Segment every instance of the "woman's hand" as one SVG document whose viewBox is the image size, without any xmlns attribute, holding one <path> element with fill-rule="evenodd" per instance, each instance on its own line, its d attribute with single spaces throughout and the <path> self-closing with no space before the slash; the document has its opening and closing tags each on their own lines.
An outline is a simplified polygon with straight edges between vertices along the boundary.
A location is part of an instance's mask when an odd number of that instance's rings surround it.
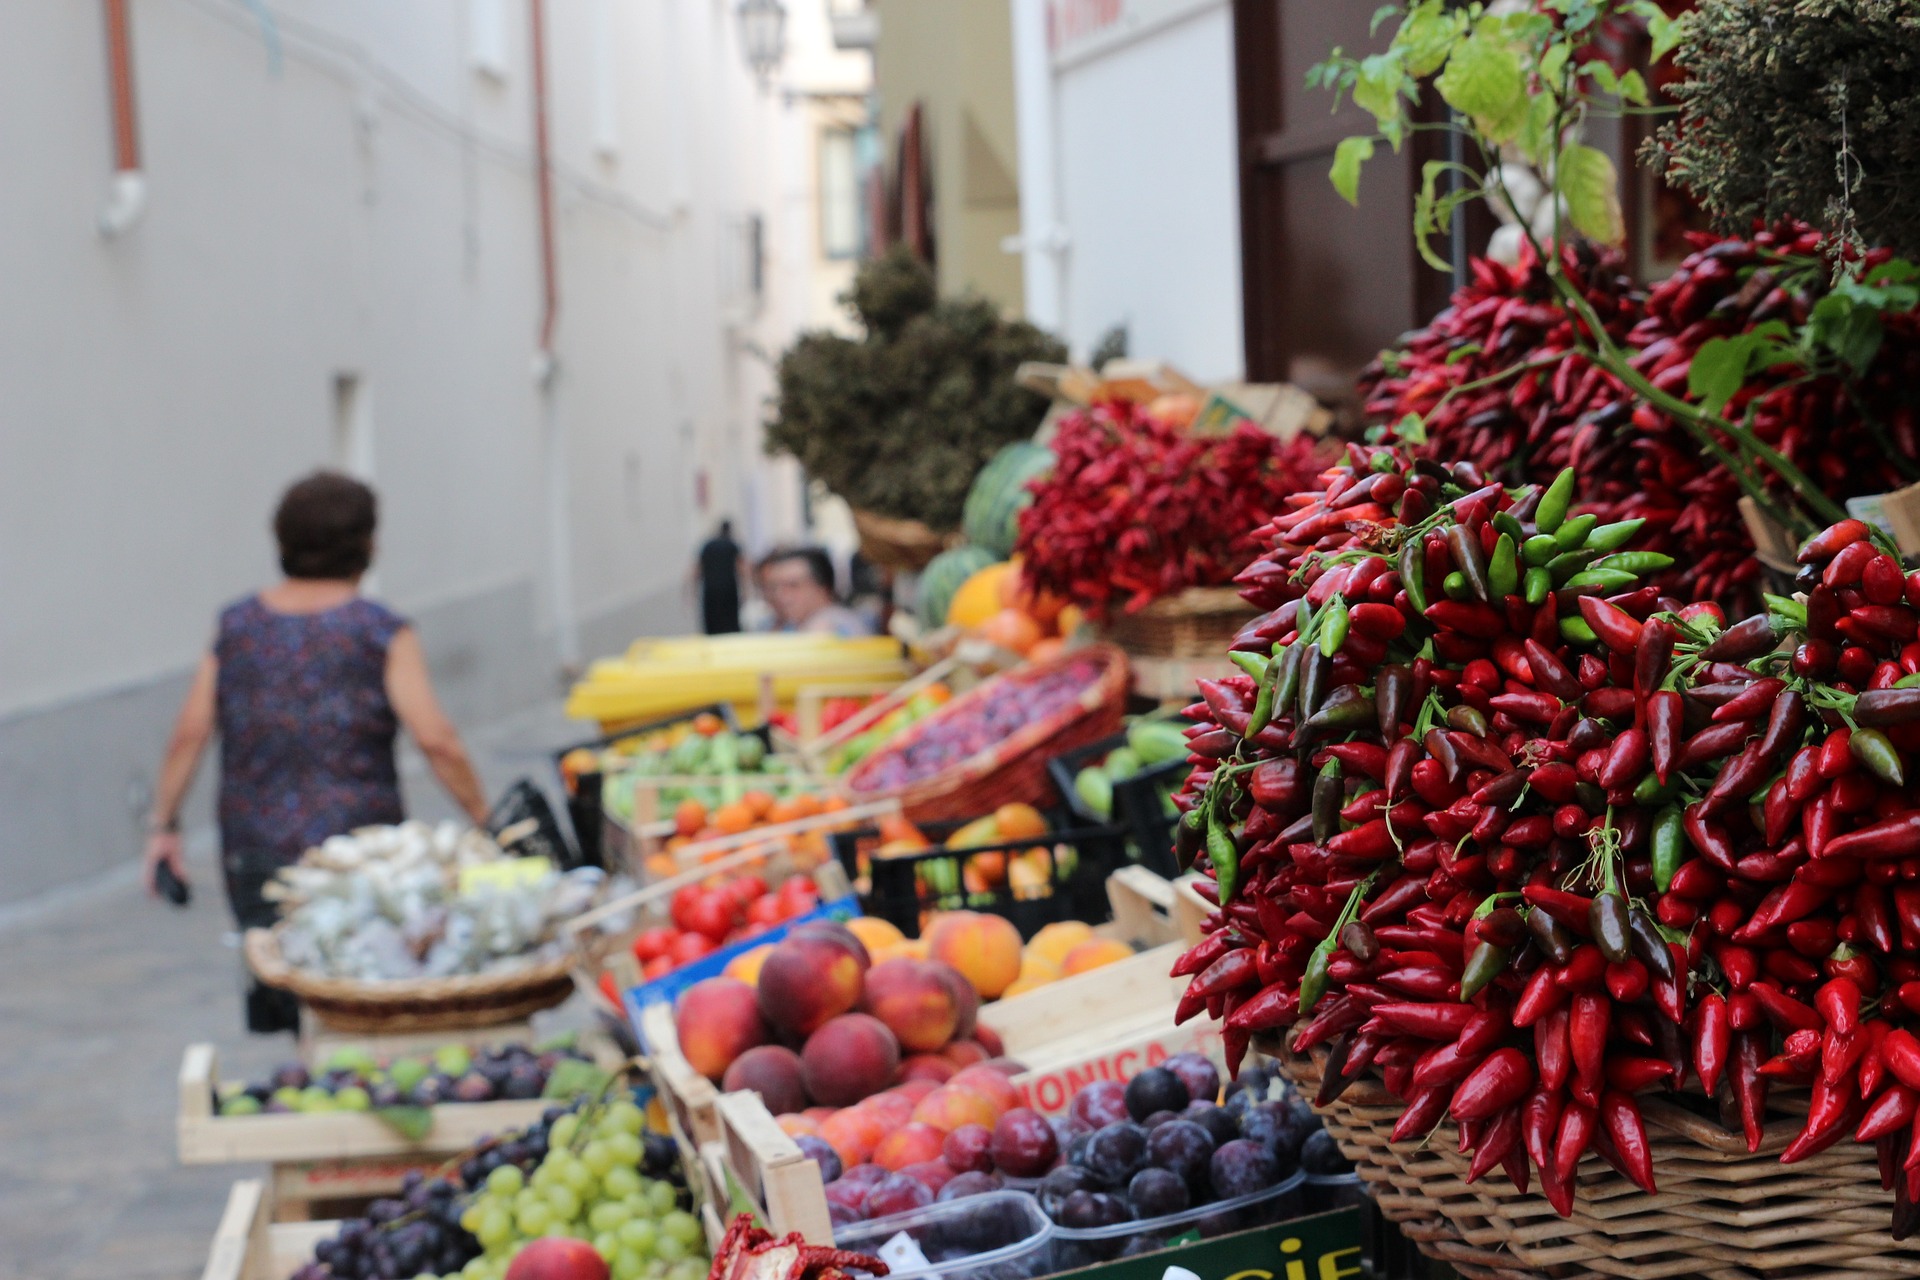
<svg viewBox="0 0 1920 1280">
<path fill-rule="evenodd" d="M 158 897 L 159 891 L 156 880 L 157 869 L 164 862 L 183 883 L 187 883 L 181 834 L 176 831 L 157 830 L 149 833 L 142 859 L 142 878 L 149 896 Z"/>
</svg>

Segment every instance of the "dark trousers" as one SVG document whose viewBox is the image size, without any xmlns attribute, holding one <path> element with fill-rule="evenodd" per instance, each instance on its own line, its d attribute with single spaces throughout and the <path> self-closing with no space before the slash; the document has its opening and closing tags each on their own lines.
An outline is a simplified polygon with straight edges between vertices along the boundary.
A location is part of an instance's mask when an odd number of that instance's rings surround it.
<svg viewBox="0 0 1920 1280">
<path fill-rule="evenodd" d="M 236 923 L 241 930 L 272 927 L 278 920 L 278 908 L 264 897 L 262 890 L 284 863 L 266 851 L 222 849 L 221 862 L 229 904 Z M 245 1023 L 248 1030 L 259 1035 L 299 1030 L 299 1008 L 297 999 L 291 992 L 261 984 L 241 960 L 241 978 Z"/>
<path fill-rule="evenodd" d="M 702 595 L 703 632 L 708 635 L 732 634 L 740 631 L 740 601 L 737 593 L 725 593 L 708 591 Z"/>
</svg>

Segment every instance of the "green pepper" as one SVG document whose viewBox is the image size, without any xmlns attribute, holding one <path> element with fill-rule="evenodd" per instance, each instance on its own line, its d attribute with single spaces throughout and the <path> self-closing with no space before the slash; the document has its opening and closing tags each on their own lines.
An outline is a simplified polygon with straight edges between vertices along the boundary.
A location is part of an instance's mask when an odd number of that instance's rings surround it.
<svg viewBox="0 0 1920 1280">
<path fill-rule="evenodd" d="M 1451 600 L 1464 602 L 1472 599 L 1472 592 L 1465 575 L 1458 571 L 1450 571 L 1443 580 L 1443 593 Z"/>
<path fill-rule="evenodd" d="M 1220 906 L 1224 906 L 1231 902 L 1239 886 L 1239 856 L 1237 846 L 1226 823 L 1210 808 L 1207 819 L 1206 845 L 1218 885 Z"/>
<path fill-rule="evenodd" d="M 1514 539 L 1504 532 L 1499 535 L 1488 564 L 1489 587 L 1495 600 L 1503 600 L 1508 596 L 1515 594 L 1519 588 L 1519 574 L 1516 543 Z"/>
<path fill-rule="evenodd" d="M 1635 518 L 1599 526 L 1593 529 L 1587 537 L 1585 544 L 1588 548 L 1602 552 L 1614 551 L 1628 542 L 1637 534 L 1645 522 L 1643 518 Z"/>
<path fill-rule="evenodd" d="M 1272 720 L 1276 701 L 1276 688 L 1280 671 L 1279 665 L 1269 662 L 1262 672 L 1257 687 L 1256 697 L 1243 738 L 1248 741 L 1259 735 Z"/>
<path fill-rule="evenodd" d="M 1236 650 L 1228 654 L 1229 659 L 1243 672 L 1257 681 L 1263 678 L 1270 664 L 1271 660 L 1255 652 L 1241 651 Z"/>
<path fill-rule="evenodd" d="M 1569 467 L 1563 469 L 1550 484 L 1543 495 L 1535 513 L 1535 525 L 1542 533 L 1553 534 L 1561 527 L 1572 502 L 1575 480 L 1574 469 Z"/>
<path fill-rule="evenodd" d="M 1887 734 L 1876 728 L 1861 728 L 1853 731 L 1848 743 L 1852 755 L 1874 776 L 1893 787 L 1904 787 L 1904 771 L 1899 753 Z"/>
<path fill-rule="evenodd" d="M 1523 594 L 1528 605 L 1538 606 L 1543 604 L 1547 596 L 1553 589 L 1552 574 L 1543 567 L 1531 567 L 1526 570 L 1524 579 Z"/>
<path fill-rule="evenodd" d="M 1916 672 L 1901 677 L 1894 682 L 1893 688 L 1909 688 L 1920 686 L 1920 672 Z"/>
<path fill-rule="evenodd" d="M 1676 794 L 1678 785 L 1677 776 L 1669 784 L 1661 784 L 1656 773 L 1650 772 L 1636 784 L 1632 797 L 1636 803 L 1642 805 L 1653 805 L 1664 804 Z"/>
<path fill-rule="evenodd" d="M 1350 616 L 1348 607 L 1343 597 L 1336 592 L 1329 601 L 1321 618 L 1318 635 L 1318 644 L 1320 652 L 1329 659 L 1338 653 L 1347 636 Z"/>
<path fill-rule="evenodd" d="M 1448 724 L 1455 729 L 1482 738 L 1486 737 L 1489 730 L 1488 722 L 1483 713 L 1471 705 L 1460 704 L 1448 709 L 1446 716 Z"/>
<path fill-rule="evenodd" d="M 1302 719 L 1309 718 L 1318 711 L 1327 693 L 1333 667 L 1332 661 L 1315 648 L 1308 648 L 1303 655 L 1298 709 Z"/>
<path fill-rule="evenodd" d="M 1550 534 L 1535 534 L 1524 541 L 1522 551 L 1525 563 L 1530 566 L 1543 566 L 1559 553 L 1557 541 Z"/>
<path fill-rule="evenodd" d="M 1624 962 L 1632 957 L 1632 941 L 1627 899 L 1618 892 L 1610 891 L 1596 895 L 1589 910 L 1589 925 L 1599 949 L 1609 961 Z"/>
<path fill-rule="evenodd" d="M 1319 709 L 1296 728 L 1294 738 L 1295 748 L 1308 747 L 1327 737 L 1340 737 L 1370 725 L 1378 718 L 1374 697 L 1359 686 L 1347 684 L 1333 690 Z"/>
<path fill-rule="evenodd" d="M 1310 954 L 1300 981 L 1299 994 L 1299 1008 L 1301 1015 L 1309 1012 L 1318 1001 L 1325 989 L 1332 952 L 1337 944 L 1337 932 L 1322 940 Z"/>
<path fill-rule="evenodd" d="M 1306 646 L 1297 641 L 1288 647 L 1277 661 L 1278 672 L 1275 689 L 1274 708 L 1279 714 L 1285 715 L 1291 710 L 1301 685 L 1302 661 Z"/>
<path fill-rule="evenodd" d="M 1460 987 L 1460 999 L 1465 1002 L 1470 1000 L 1504 971 L 1509 959 L 1508 949 L 1483 940 L 1478 942 L 1469 956 L 1462 972 Z"/>
<path fill-rule="evenodd" d="M 1312 829 L 1315 844 L 1324 845 L 1339 830 L 1339 814 L 1344 805 L 1344 779 L 1340 761 L 1330 757 L 1316 775 L 1312 792 Z"/>
<path fill-rule="evenodd" d="M 1426 593 L 1424 548 L 1422 539 L 1414 536 L 1403 544 L 1398 555 L 1398 569 L 1402 586 L 1416 612 L 1423 613 L 1428 603 Z"/>
<path fill-rule="evenodd" d="M 1197 806 L 1182 814 L 1175 828 L 1174 849 L 1177 865 L 1183 874 L 1192 867 L 1194 861 L 1205 844 L 1205 816 L 1202 808 Z"/>
<path fill-rule="evenodd" d="M 1526 535 L 1520 522 L 1510 510 L 1504 510 L 1493 513 L 1491 522 L 1498 532 L 1509 535 L 1516 544 L 1525 540 Z"/>
<path fill-rule="evenodd" d="M 1597 517 L 1591 514 L 1584 514 L 1568 520 L 1559 527 L 1555 534 L 1556 543 L 1563 552 L 1583 548 L 1590 532 L 1597 524 Z"/>
<path fill-rule="evenodd" d="M 1610 553 L 1594 563 L 1592 568 L 1622 570 L 1639 575 L 1661 571 L 1673 566 L 1674 558 L 1668 554 L 1646 551 Z"/>
<path fill-rule="evenodd" d="M 1546 567 L 1549 574 L 1555 582 L 1559 582 L 1584 569 L 1594 557 L 1592 552 L 1582 549 L 1557 555 Z"/>
<path fill-rule="evenodd" d="M 1575 644 L 1591 645 L 1598 642 L 1598 636 L 1584 618 L 1577 616 L 1570 616 L 1559 620 L 1559 629 L 1563 639 Z"/>
<path fill-rule="evenodd" d="M 1615 569 L 1589 568 L 1573 575 L 1561 583 L 1562 589 L 1575 593 L 1590 591 L 1611 592 L 1627 587 L 1639 580 L 1637 574 L 1623 570 Z"/>
<path fill-rule="evenodd" d="M 1474 597 L 1485 603 L 1493 603 L 1493 598 L 1487 572 L 1487 563 L 1477 530 L 1461 525 L 1452 525 L 1445 531 L 1444 538 L 1456 569 L 1462 574 Z"/>
</svg>

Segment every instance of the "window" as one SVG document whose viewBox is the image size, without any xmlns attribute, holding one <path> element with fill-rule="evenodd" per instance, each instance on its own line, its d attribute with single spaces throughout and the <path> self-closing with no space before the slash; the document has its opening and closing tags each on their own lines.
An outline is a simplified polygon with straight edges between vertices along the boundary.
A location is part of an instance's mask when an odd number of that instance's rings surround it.
<svg viewBox="0 0 1920 1280">
<path fill-rule="evenodd" d="M 844 259 L 857 255 L 861 247 L 860 186 L 858 178 L 857 135 L 854 129 L 837 127 L 822 130 L 819 144 L 819 187 L 818 191 L 821 252 L 830 259 Z"/>
</svg>

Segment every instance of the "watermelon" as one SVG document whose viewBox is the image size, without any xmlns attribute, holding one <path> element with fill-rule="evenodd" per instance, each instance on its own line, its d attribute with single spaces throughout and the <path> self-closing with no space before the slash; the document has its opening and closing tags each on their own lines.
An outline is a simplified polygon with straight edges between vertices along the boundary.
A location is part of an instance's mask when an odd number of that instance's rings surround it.
<svg viewBox="0 0 1920 1280">
<path fill-rule="evenodd" d="M 999 557 L 978 546 L 962 545 L 942 552 L 933 559 L 921 573 L 919 581 L 919 616 L 926 627 L 937 628 L 944 625 L 949 607 L 956 592 L 975 573 L 999 561 Z"/>
<path fill-rule="evenodd" d="M 986 465 L 971 484 L 964 506 L 962 528 L 969 542 L 992 553 L 997 560 L 1011 556 L 1018 533 L 1017 513 L 1032 501 L 1026 484 L 1052 468 L 1055 458 L 1046 447 L 1023 440 L 1004 447 Z"/>
</svg>

